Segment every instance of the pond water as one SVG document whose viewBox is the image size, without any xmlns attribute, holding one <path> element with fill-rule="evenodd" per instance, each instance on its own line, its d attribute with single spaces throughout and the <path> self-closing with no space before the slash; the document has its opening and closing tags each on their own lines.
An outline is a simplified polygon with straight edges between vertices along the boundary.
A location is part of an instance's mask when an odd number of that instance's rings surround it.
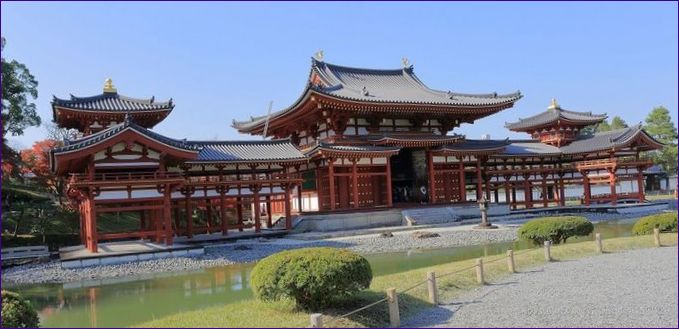
<svg viewBox="0 0 679 329">
<path fill-rule="evenodd" d="M 248 280 L 253 264 L 240 264 L 185 273 L 159 274 L 145 279 L 107 280 L 61 284 L 44 284 L 27 286 L 20 289 L 21 293 L 30 300 L 39 312 L 42 327 L 119 327 L 130 326 L 180 312 L 193 310 L 230 303 L 252 298 Z M 513 242 L 463 247 L 379 254 L 367 256 L 375 276 L 385 275 L 448 262 L 504 253 L 510 246 L 515 250 L 533 247 L 528 241 Z M 609 238 L 631 235 L 632 221 L 626 220 L 595 223 L 595 232 L 601 233 L 603 238 Z M 592 236 L 573 239 L 573 241 L 592 240 Z"/>
</svg>

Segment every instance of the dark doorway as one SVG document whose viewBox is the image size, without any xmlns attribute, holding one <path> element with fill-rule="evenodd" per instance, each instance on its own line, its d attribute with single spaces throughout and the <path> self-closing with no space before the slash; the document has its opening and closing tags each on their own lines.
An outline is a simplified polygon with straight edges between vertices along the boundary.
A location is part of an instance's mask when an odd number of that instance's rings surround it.
<svg viewBox="0 0 679 329">
<path fill-rule="evenodd" d="M 413 155 L 411 149 L 404 148 L 400 150 L 399 154 L 391 158 L 391 169 L 392 191 L 393 203 L 409 203 L 416 202 L 415 198 L 414 183 Z"/>
</svg>

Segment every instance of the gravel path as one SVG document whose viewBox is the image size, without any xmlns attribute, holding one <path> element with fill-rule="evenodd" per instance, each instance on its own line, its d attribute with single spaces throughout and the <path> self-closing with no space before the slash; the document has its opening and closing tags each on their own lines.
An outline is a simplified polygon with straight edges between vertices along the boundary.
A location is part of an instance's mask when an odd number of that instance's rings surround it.
<svg viewBox="0 0 679 329">
<path fill-rule="evenodd" d="M 677 302 L 677 247 L 666 247 L 658 249 L 647 249 L 604 255 L 578 260 L 551 263 L 535 269 L 514 275 L 502 281 L 478 289 L 439 307 L 427 309 L 404 322 L 404 327 L 674 327 L 678 327 Z"/>
<path fill-rule="evenodd" d="M 206 247 L 205 255 L 190 257 L 178 257 L 113 265 L 97 266 L 75 269 L 63 269 L 58 261 L 40 264 L 18 266 L 2 270 L 2 282 L 10 284 L 54 283 L 115 278 L 134 276 L 141 278 L 151 274 L 173 272 L 181 273 L 219 266 L 253 262 L 277 252 L 296 248 L 325 246 L 343 248 L 348 248 L 362 254 L 402 251 L 413 249 L 429 249 L 482 244 L 491 242 L 510 241 L 516 239 L 516 230 L 512 228 L 484 231 L 473 231 L 463 227 L 425 229 L 424 231 L 438 233 L 440 237 L 417 239 L 411 237 L 412 232 L 396 232 L 393 237 L 385 238 L 378 235 L 312 241 L 289 239 L 252 239 L 224 245 Z"/>
</svg>

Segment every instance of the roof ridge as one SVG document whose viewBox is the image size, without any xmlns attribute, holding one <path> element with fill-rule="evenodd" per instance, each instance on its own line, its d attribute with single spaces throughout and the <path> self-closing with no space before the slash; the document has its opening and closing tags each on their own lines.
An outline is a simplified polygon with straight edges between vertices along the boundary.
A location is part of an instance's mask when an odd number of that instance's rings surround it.
<svg viewBox="0 0 679 329">
<path fill-rule="evenodd" d="M 261 140 L 217 140 L 213 141 L 201 140 L 187 140 L 187 143 L 199 145 L 216 144 L 226 145 L 227 144 L 281 144 L 290 142 L 290 138 L 279 138 L 281 139 Z"/>
</svg>

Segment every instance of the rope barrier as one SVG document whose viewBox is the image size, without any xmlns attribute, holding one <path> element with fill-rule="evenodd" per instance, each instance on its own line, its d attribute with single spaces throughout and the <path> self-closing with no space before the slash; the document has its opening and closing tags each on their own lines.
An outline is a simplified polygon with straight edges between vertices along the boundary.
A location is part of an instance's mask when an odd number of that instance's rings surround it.
<svg viewBox="0 0 679 329">
<path fill-rule="evenodd" d="M 384 298 L 379 300 L 342 315 L 334 317 L 327 322 L 327 324 L 334 323 L 342 319 L 350 316 L 357 313 L 370 308 L 384 302 L 388 301 L 388 298 Z M 437 278 L 441 278 L 471 270 L 476 268 L 476 265 L 472 265 L 461 269 L 435 276 Z M 399 294 L 403 294 L 416 288 L 426 284 L 429 280 L 424 280 L 399 292 Z M 530 249 L 525 249 L 513 254 L 516 256 L 539 250 L 539 248 L 534 248 Z M 503 255 L 493 260 L 488 261 L 484 262 L 487 264 L 503 260 L 507 257 Z"/>
</svg>

